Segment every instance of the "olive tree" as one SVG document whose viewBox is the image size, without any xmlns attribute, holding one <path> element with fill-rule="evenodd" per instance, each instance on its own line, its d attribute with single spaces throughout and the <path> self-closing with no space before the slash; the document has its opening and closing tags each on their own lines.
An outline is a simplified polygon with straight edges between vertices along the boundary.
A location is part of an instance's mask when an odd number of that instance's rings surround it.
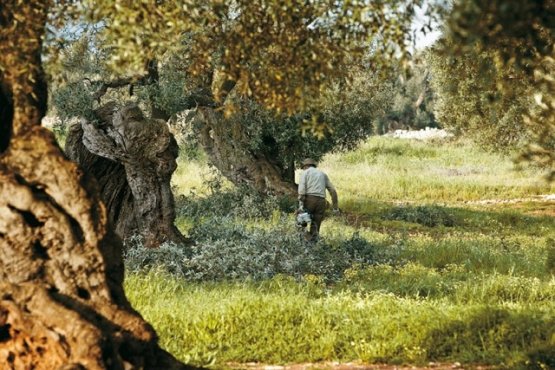
<svg viewBox="0 0 555 370">
<path fill-rule="evenodd" d="M 439 121 L 457 135 L 471 138 L 485 148 L 506 151 L 522 150 L 530 135 L 524 124 L 524 115 L 533 103 L 531 96 L 533 91 L 531 86 L 523 75 L 512 68 L 495 64 L 495 53 L 492 48 L 480 51 L 475 48 L 469 48 L 457 55 L 447 54 L 436 49 L 431 51 L 428 56 L 432 77 L 432 85 L 436 96 L 434 109 Z M 505 91 L 499 87 L 510 80 L 511 88 Z"/>
<path fill-rule="evenodd" d="M 200 114 L 198 107 L 185 111 L 183 128 L 187 137 L 200 144 L 208 156 L 210 162 L 228 179 L 238 186 L 247 186 L 263 194 L 270 193 L 285 196 L 296 196 L 295 167 L 301 158 L 311 157 L 319 161 L 326 153 L 352 149 L 362 140 L 374 132 L 377 118 L 383 116 L 390 106 L 391 83 L 380 78 L 372 71 L 353 67 L 351 71 L 353 76 L 349 84 L 336 84 L 323 92 L 319 102 L 322 106 L 318 113 L 318 118 L 328 127 L 317 136 L 305 125 L 312 120 L 310 112 L 301 112 L 293 115 L 285 114 L 276 114 L 250 98 L 235 96 L 227 99 L 233 99 L 234 113 L 227 117 L 220 115 L 208 126 L 205 112 Z"/>
<path fill-rule="evenodd" d="M 107 145 L 117 146 L 117 140 L 109 137 L 99 145 L 94 144 L 107 130 L 122 134 L 113 128 L 110 115 L 94 113 L 95 100 L 99 102 L 109 88 L 133 87 L 134 95 L 143 95 L 154 116 L 155 109 L 167 119 L 179 109 L 195 107 L 195 131 L 212 164 L 234 183 L 251 186 L 259 192 L 293 196 L 296 190 L 294 179 L 295 160 L 307 155 L 318 157 L 333 149 L 351 147 L 372 131 L 372 119 L 385 107 L 375 74 L 379 61 L 395 53 L 405 57 L 405 34 L 416 2 L 392 1 L 388 4 L 340 4 L 317 2 L 285 6 L 278 2 L 219 2 L 215 5 L 202 2 L 184 2 L 183 9 L 172 4 L 152 2 L 116 4 L 109 1 L 89 7 L 90 22 L 105 24 L 94 37 L 109 45 L 117 45 L 108 61 L 112 68 L 114 78 L 98 68 L 99 63 L 81 63 L 84 44 L 79 42 L 59 64 L 65 67 L 77 64 L 77 70 L 101 77 L 83 77 L 83 73 L 73 73 L 55 92 L 55 106 L 66 115 L 74 112 L 91 118 L 69 132 L 65 151 L 96 177 L 101 186 L 102 197 L 108 206 L 110 219 L 121 236 L 126 237 L 138 232 L 154 247 L 167 240 L 180 243 L 185 241 L 174 226 L 173 200 L 169 185 L 172 170 L 161 177 L 158 172 L 160 153 L 128 152 L 132 140 L 122 140 L 123 147 L 106 150 Z M 160 80 L 158 66 L 164 74 L 166 69 L 176 69 L 180 78 Z M 166 101 L 167 85 L 187 98 Z M 126 18 L 149 19 L 146 23 L 121 25 L 121 14 Z M 302 135 L 299 122 L 310 131 L 317 131 L 322 141 Z M 163 167 L 175 168 L 175 156 L 169 155 Z M 103 57 L 107 54 L 97 42 L 92 49 Z M 360 69 L 367 68 L 368 82 L 363 82 Z M 155 150 L 177 153 L 171 145 Z M 324 130 L 323 122 L 335 125 L 334 130 Z M 127 137 L 150 137 L 150 133 L 127 135 Z M 397 22 L 385 22 L 389 17 Z M 364 83 L 367 91 L 360 91 Z"/>
<path fill-rule="evenodd" d="M 113 59 L 114 67 L 145 68 L 145 59 L 152 60 L 163 49 L 173 47 L 185 32 L 191 34 L 191 73 L 222 76 L 212 79 L 210 95 L 215 104 L 221 104 L 232 87 L 262 104 L 277 111 L 295 112 L 315 101 L 321 88 L 328 83 L 325 76 L 343 74 L 337 65 L 356 53 L 369 36 L 379 33 L 387 40 L 401 39 L 412 10 L 402 2 L 291 2 L 289 7 L 278 1 L 198 1 L 165 2 L 157 0 L 136 2 L 104 1 L 71 2 L 40 0 L 5 0 L 0 8 L 0 300 L 0 363 L 8 369 L 169 369 L 186 368 L 158 346 L 156 333 L 130 305 L 124 294 L 121 243 L 108 219 L 105 205 L 101 202 L 97 182 L 63 154 L 51 133 L 40 125 L 47 106 L 47 86 L 42 66 L 42 45 L 50 18 L 52 28 L 63 14 L 88 15 L 92 22 L 105 22 L 108 26 L 105 42 L 118 50 L 118 58 Z M 108 130 L 99 134 L 97 144 L 106 143 L 106 150 L 114 150 Z M 139 118 L 136 109 L 129 109 L 129 118 Z M 204 111 L 217 113 L 215 106 L 206 105 Z M 392 53 L 402 52 L 402 48 L 392 48 Z M 382 62 L 388 56 L 381 52 Z M 103 130 L 93 125 L 90 130 Z M 62 13 L 53 11 L 62 6 Z"/>
<path fill-rule="evenodd" d="M 442 48 L 444 53 L 456 57 L 478 53 L 482 62 L 486 57 L 493 62 L 497 76 L 494 80 L 497 84 L 501 105 L 504 100 L 524 94 L 533 98 L 533 104 L 525 106 L 520 130 L 530 137 L 528 145 L 521 158 L 543 166 L 547 172 L 547 178 L 551 180 L 555 179 L 555 81 L 553 77 L 555 72 L 555 0 L 526 1 L 512 0 L 508 1 L 497 0 L 485 2 L 470 0 L 456 2 L 446 18 L 446 41 Z M 508 78 L 500 78 L 504 73 Z M 468 114 L 477 114 L 474 110 Z M 528 87 L 522 89 L 523 84 Z"/>
<path fill-rule="evenodd" d="M 99 198 L 97 184 L 75 164 L 66 159 L 50 132 L 40 126 L 47 105 L 47 87 L 41 65 L 41 49 L 50 3 L 46 1 L 14 1 L 3 1 L 0 10 L 0 293 L 0 364 L 6 369 L 125 369 L 153 368 L 182 369 L 186 368 L 158 346 L 156 333 L 130 305 L 123 291 L 123 267 L 120 242 L 107 222 L 106 211 Z"/>
</svg>

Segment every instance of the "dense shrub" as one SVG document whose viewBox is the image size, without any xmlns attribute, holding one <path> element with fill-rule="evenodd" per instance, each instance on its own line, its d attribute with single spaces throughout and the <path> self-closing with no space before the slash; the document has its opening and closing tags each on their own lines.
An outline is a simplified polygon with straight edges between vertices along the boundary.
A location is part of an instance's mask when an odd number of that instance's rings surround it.
<svg viewBox="0 0 555 370">
<path fill-rule="evenodd" d="M 191 230 L 190 236 L 197 242 L 192 248 L 169 244 L 163 245 L 158 249 L 145 248 L 136 240 L 129 244 L 125 254 L 126 266 L 130 271 L 138 271 L 144 269 L 161 268 L 175 275 L 182 276 L 189 280 L 197 281 L 242 280 L 257 280 L 269 278 L 279 274 L 283 274 L 299 278 L 307 274 L 321 276 L 328 281 L 335 281 L 341 278 L 344 271 L 353 265 L 368 265 L 375 262 L 375 246 L 355 233 L 349 239 L 338 241 L 307 243 L 294 225 L 293 221 L 290 217 L 282 216 L 278 226 L 268 230 L 258 227 L 249 227 L 236 223 L 232 217 L 212 217 L 201 222 Z"/>
<path fill-rule="evenodd" d="M 454 216 L 441 207 L 433 205 L 424 205 L 415 207 L 407 206 L 395 207 L 388 212 L 385 216 L 386 219 L 392 220 L 396 220 L 415 223 L 430 227 L 443 226 L 451 227 L 456 225 Z"/>
<path fill-rule="evenodd" d="M 161 268 L 165 271 L 175 276 L 183 277 L 187 274 L 184 265 L 191 254 L 190 248 L 170 243 L 166 243 L 157 248 L 150 248 L 144 247 L 141 238 L 137 237 L 126 239 L 126 247 L 124 252 L 125 264 L 126 268 L 132 272 Z"/>
</svg>

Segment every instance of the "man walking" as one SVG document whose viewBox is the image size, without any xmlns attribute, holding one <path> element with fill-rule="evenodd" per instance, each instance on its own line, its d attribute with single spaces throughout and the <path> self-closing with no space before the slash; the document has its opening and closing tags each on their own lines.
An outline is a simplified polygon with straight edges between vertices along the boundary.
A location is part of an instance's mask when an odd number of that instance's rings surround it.
<svg viewBox="0 0 555 370">
<path fill-rule="evenodd" d="M 298 188 L 299 200 L 302 206 L 311 214 L 310 237 L 311 241 L 317 241 L 320 227 L 323 220 L 326 207 L 326 188 L 332 197 L 332 203 L 334 212 L 338 212 L 338 199 L 336 190 L 326 174 L 317 168 L 317 164 L 314 160 L 307 158 L 301 162 L 303 171 L 301 175 Z"/>
</svg>

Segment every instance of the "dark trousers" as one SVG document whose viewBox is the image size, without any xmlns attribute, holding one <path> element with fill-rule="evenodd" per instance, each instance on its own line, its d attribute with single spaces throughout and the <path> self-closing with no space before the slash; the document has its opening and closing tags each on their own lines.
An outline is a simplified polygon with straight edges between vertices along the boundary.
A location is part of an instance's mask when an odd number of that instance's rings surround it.
<svg viewBox="0 0 555 370">
<path fill-rule="evenodd" d="M 319 230 L 324 217 L 326 206 L 326 199 L 317 196 L 307 195 L 303 203 L 305 208 L 311 215 L 312 219 L 310 227 L 310 236 L 311 240 L 316 240 L 319 234 Z"/>
</svg>

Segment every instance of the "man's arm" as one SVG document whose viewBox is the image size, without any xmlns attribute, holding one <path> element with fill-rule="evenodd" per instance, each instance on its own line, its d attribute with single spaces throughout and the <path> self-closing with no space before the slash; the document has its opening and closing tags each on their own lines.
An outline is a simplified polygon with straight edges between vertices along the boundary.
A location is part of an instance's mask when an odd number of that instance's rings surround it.
<svg viewBox="0 0 555 370">
<path fill-rule="evenodd" d="M 338 196 L 335 188 L 329 179 L 329 178 L 326 174 L 326 187 L 332 198 L 332 206 L 334 210 L 337 210 L 338 208 Z"/>
<path fill-rule="evenodd" d="M 304 202 L 306 198 L 306 171 L 303 171 L 300 176 L 298 188 L 298 199 L 302 202 Z"/>
</svg>

